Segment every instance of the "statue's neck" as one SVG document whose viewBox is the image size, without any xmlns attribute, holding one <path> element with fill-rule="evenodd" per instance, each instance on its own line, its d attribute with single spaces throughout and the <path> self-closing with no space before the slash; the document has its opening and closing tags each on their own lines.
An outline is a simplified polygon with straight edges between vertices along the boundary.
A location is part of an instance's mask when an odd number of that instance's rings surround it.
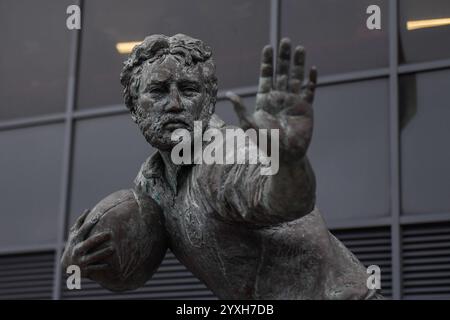
<svg viewBox="0 0 450 320">
<path fill-rule="evenodd" d="M 179 173 L 181 169 L 181 165 L 178 165 L 174 164 L 171 158 L 171 151 L 160 151 L 161 156 L 164 164 L 164 172 L 166 180 L 169 184 L 172 189 L 176 194 L 177 191 L 177 178 Z"/>
</svg>

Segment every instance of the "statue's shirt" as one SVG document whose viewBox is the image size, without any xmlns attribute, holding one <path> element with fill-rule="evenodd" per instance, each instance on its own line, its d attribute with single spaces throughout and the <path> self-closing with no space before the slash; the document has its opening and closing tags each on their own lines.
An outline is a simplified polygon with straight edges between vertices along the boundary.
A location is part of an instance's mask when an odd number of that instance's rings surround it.
<svg viewBox="0 0 450 320">
<path fill-rule="evenodd" d="M 267 176 L 260 175 L 259 165 L 242 165 L 198 164 L 186 166 L 180 169 L 175 187 L 165 179 L 163 159 L 157 151 L 143 164 L 135 182 L 135 187 L 140 195 L 152 197 L 161 207 L 164 215 L 164 225 L 169 238 L 169 247 L 179 260 L 196 276 L 203 281 L 219 298 L 230 299 L 361 299 L 374 296 L 375 292 L 367 289 L 366 284 L 367 275 L 364 267 L 327 229 L 319 211 L 315 209 L 308 215 L 290 222 L 280 222 L 279 217 L 264 209 L 264 186 Z M 224 124 L 214 115 L 209 126 L 225 129 Z"/>
</svg>

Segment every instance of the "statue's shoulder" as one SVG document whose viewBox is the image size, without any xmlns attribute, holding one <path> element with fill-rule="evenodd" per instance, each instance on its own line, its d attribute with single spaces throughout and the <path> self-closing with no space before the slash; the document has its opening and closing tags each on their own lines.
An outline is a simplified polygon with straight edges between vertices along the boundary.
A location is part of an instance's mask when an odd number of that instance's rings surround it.
<svg viewBox="0 0 450 320">
<path fill-rule="evenodd" d="M 162 173 L 162 159 L 158 150 L 149 157 L 143 162 L 135 179 L 134 178 L 134 183 L 135 189 L 144 193 L 148 194 L 150 190 L 149 187 L 150 180 L 154 178 L 160 177 Z"/>
</svg>

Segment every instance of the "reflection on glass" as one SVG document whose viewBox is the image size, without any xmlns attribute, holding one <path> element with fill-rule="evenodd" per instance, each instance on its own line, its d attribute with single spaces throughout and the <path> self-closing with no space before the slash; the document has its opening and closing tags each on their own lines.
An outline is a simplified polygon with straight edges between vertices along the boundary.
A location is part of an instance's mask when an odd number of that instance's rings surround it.
<svg viewBox="0 0 450 320">
<path fill-rule="evenodd" d="M 314 106 L 314 132 L 309 154 L 317 179 L 317 203 L 318 207 L 326 218 L 332 220 L 389 216 L 389 151 L 388 110 L 388 81 L 383 79 L 349 84 L 344 84 L 322 87 L 317 90 Z"/>
<path fill-rule="evenodd" d="M 400 35 L 400 63 L 408 63 L 421 62 L 439 59 L 450 59 L 450 42 L 447 40 L 450 39 L 450 1 L 446 0 L 433 0 L 429 1 L 417 0 L 400 0 L 400 17 L 399 21 Z"/>
<path fill-rule="evenodd" d="M 269 42 L 270 12 L 270 1 L 236 0 L 225 1 L 219 0 L 196 0 L 192 1 L 176 0 L 136 0 L 132 1 L 114 0 L 98 0 L 94 1 L 85 1 L 79 87 L 78 108 L 88 108 L 123 103 L 122 88 L 119 82 L 119 74 L 127 54 L 135 44 L 151 34 L 160 34 L 173 35 L 179 33 L 184 33 L 202 40 L 213 49 L 220 89 L 256 85 L 261 51 L 262 47 Z"/>
<path fill-rule="evenodd" d="M 1 170 L 0 187 L 1 192 L 0 211 L 0 244 L 5 247 L 12 246 L 30 246 L 40 244 L 50 244 L 56 242 L 58 216 L 59 217 L 61 169 L 62 163 L 64 128 L 64 124 L 57 124 L 4 131 L 0 131 L 0 166 Z"/>
<path fill-rule="evenodd" d="M 450 132 L 450 95 L 448 89 L 450 85 L 450 70 L 432 72 L 400 77 L 401 90 L 401 118 L 402 122 L 401 143 L 401 161 L 402 205 L 404 214 L 417 214 L 450 212 L 450 150 L 449 146 Z"/>
<path fill-rule="evenodd" d="M 307 66 L 316 65 L 321 75 L 328 74 L 344 73 L 384 67 L 388 67 L 388 0 L 305 0 L 301 1 L 295 0 L 282 0 L 281 35 L 290 37 L 295 44 L 299 43 L 306 47 L 307 53 Z M 381 30 L 370 30 L 366 27 L 369 16 L 366 12 L 370 5 L 378 5 L 381 10 Z"/>
<path fill-rule="evenodd" d="M 64 112 L 66 101 L 66 92 L 68 73 L 68 64 L 70 31 L 66 27 L 66 8 L 73 1 L 67 0 L 56 1 L 52 0 L 32 1 L 2 0 L 0 4 L 0 37 L 1 41 L 0 62 L 0 121 L 20 117 L 27 117 L 49 113 Z"/>
<path fill-rule="evenodd" d="M 79 121 L 76 126 L 72 180 L 72 193 L 71 197 L 69 226 L 71 226 L 84 209 L 92 207 L 103 198 L 111 193 L 122 189 L 131 188 L 141 165 L 147 157 L 152 154 L 154 149 L 148 144 L 131 118 L 129 114 L 106 117 Z"/>
</svg>

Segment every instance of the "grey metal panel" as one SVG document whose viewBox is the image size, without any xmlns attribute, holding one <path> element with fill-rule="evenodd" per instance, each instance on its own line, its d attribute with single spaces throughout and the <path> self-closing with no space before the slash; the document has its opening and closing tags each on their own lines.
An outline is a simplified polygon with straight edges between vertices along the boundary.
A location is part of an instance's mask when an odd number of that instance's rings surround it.
<svg viewBox="0 0 450 320">
<path fill-rule="evenodd" d="M 147 283 L 144 287 L 131 291 L 119 293 L 114 293 L 100 287 L 100 285 L 88 280 L 83 280 L 81 290 L 68 290 L 65 286 L 63 289 L 62 299 L 189 299 L 215 299 L 213 293 L 199 280 L 188 271 L 174 256 L 171 252 L 168 252 L 159 269 Z M 63 285 L 67 284 L 65 279 L 62 282 Z"/>
<path fill-rule="evenodd" d="M 0 300 L 19 299 L 50 299 L 52 295 L 54 254 L 50 252 L 45 253 L 19 254 L 0 256 Z"/>
<path fill-rule="evenodd" d="M 403 282 L 403 287 L 404 299 L 450 299 L 450 221 L 443 223 L 436 223 L 404 226 L 402 230 L 402 240 L 403 254 L 402 258 Z"/>
<path fill-rule="evenodd" d="M 390 234 L 389 227 L 378 228 L 346 229 L 332 231 L 333 234 L 352 251 L 365 266 L 376 265 L 380 267 L 381 271 L 381 293 L 388 298 L 392 296 L 392 272 L 391 257 Z"/>
<path fill-rule="evenodd" d="M 317 204 L 325 218 L 332 220 L 389 216 L 389 156 L 388 117 L 388 84 L 385 79 L 360 82 L 322 87 L 317 90 L 314 106 L 315 127 L 309 153 L 317 180 Z"/>
<path fill-rule="evenodd" d="M 15 246 L 37 244 L 46 244 L 54 242 L 56 238 L 58 205 L 60 190 L 60 178 L 63 137 L 63 125 L 57 124 L 56 125 L 42 126 L 0 132 L 0 164 L 1 172 L 0 187 L 1 191 L 0 212 L 0 245 L 5 246 Z"/>
</svg>

